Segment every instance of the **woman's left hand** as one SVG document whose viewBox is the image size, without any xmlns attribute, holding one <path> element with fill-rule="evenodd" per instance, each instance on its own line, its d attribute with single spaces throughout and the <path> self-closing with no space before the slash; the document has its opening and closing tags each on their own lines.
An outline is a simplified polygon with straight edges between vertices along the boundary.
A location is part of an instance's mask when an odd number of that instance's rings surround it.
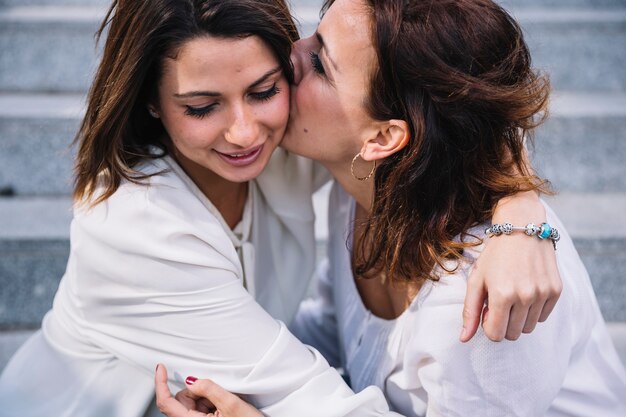
<svg viewBox="0 0 626 417">
<path fill-rule="evenodd" d="M 167 384 L 167 371 L 164 365 L 158 364 L 155 375 L 155 385 L 157 406 L 162 413 L 169 417 L 263 417 L 262 413 L 251 405 L 208 379 L 187 379 L 188 388 L 179 392 L 173 397 Z"/>
<path fill-rule="evenodd" d="M 460 339 L 463 343 L 468 341 L 476 334 L 482 316 L 482 324 L 485 335 L 493 341 L 516 340 L 522 333 L 531 333 L 537 324 L 546 320 L 557 302 L 562 289 L 562 282 L 558 271 L 555 252 L 551 241 L 538 239 L 521 233 L 515 233 L 510 235 L 486 238 L 485 247 L 478 259 L 468 280 L 466 297 L 463 312 L 463 328 Z M 521 193 L 502 201 L 499 204 L 493 219 L 493 223 L 509 222 L 524 225 L 532 219 L 539 223 L 537 219 L 545 219 L 545 209 L 535 193 Z"/>
</svg>

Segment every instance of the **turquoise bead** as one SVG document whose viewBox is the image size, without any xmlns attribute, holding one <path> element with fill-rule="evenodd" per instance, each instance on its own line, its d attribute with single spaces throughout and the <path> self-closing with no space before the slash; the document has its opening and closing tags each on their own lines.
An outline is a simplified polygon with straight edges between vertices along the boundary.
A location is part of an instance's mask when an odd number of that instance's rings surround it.
<svg viewBox="0 0 626 417">
<path fill-rule="evenodd" d="M 545 239 L 549 237 L 552 229 L 550 225 L 546 223 L 542 223 L 541 226 L 540 232 L 537 236 L 541 239 Z"/>
</svg>

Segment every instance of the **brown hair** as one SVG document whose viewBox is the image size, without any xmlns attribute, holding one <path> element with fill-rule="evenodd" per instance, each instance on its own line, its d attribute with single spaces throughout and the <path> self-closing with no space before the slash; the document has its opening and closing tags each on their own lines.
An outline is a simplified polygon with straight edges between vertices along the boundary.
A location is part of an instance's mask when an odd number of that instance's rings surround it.
<svg viewBox="0 0 626 417">
<path fill-rule="evenodd" d="M 103 55 L 89 93 L 86 114 L 75 140 L 79 145 L 76 164 L 74 198 L 78 201 L 85 201 L 94 196 L 96 186 L 103 186 L 103 191 L 92 204 L 106 200 L 116 191 L 123 179 L 137 183 L 146 178 L 132 169 L 143 158 L 161 157 L 167 152 L 160 140 L 164 132 L 161 122 L 148 114 L 147 104 L 155 99 L 164 57 L 175 57 L 179 46 L 194 38 L 207 35 L 228 38 L 243 38 L 257 35 L 273 50 L 290 82 L 294 76 L 290 58 L 291 45 L 298 37 L 297 29 L 284 0 L 114 0 L 97 34 L 98 39 L 108 27 Z M 161 150 L 161 155 L 153 155 L 151 148 L 155 146 Z"/>
<path fill-rule="evenodd" d="M 489 219 L 499 199 L 520 191 L 533 190 L 548 191 L 548 184 L 532 174 L 524 158 L 524 137 L 545 118 L 550 87 L 548 78 L 531 69 L 531 58 L 520 27 L 506 11 L 490 0 L 367 0 L 372 18 L 372 39 L 378 58 L 377 67 L 372 74 L 367 109 L 370 115 L 377 120 L 402 119 L 410 125 L 411 139 L 406 148 L 380 162 L 375 175 L 375 194 L 371 215 L 364 225 L 365 234 L 357 251 L 355 272 L 359 275 L 382 270 L 392 279 L 402 281 L 437 277 L 432 269 L 437 265 L 450 272 L 457 269 L 443 266 L 447 259 L 460 260 L 464 248 L 479 244 L 481 239 L 466 239 L 468 229 Z"/>
</svg>

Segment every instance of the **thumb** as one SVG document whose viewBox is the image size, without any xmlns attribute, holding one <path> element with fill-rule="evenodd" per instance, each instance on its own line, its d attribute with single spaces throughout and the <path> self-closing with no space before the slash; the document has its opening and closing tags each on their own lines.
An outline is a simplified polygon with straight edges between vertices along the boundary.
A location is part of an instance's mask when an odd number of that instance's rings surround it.
<svg viewBox="0 0 626 417">
<path fill-rule="evenodd" d="M 480 319 L 486 298 L 487 294 L 482 283 L 482 277 L 477 268 L 474 268 L 468 280 L 465 300 L 463 310 L 463 327 L 460 337 L 460 341 L 465 343 L 471 339 L 475 334 L 480 323 Z"/>
</svg>

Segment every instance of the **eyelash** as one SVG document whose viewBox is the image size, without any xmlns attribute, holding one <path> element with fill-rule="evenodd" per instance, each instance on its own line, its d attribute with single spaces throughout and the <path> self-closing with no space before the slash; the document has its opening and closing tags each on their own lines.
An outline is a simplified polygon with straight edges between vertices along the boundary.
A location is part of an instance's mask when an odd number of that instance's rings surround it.
<svg viewBox="0 0 626 417">
<path fill-rule="evenodd" d="M 212 104 L 204 107 L 198 108 L 190 106 L 186 106 L 185 114 L 189 116 L 194 117 L 201 119 L 211 113 L 217 105 L 217 102 Z M 250 95 L 254 100 L 262 102 L 269 100 L 280 92 L 280 88 L 275 84 L 267 90 L 255 93 L 250 93 Z"/>
<path fill-rule="evenodd" d="M 314 71 L 320 75 L 324 75 L 325 74 L 325 70 L 321 61 L 318 54 L 314 52 L 309 53 L 310 57 L 312 66 Z"/>
</svg>

